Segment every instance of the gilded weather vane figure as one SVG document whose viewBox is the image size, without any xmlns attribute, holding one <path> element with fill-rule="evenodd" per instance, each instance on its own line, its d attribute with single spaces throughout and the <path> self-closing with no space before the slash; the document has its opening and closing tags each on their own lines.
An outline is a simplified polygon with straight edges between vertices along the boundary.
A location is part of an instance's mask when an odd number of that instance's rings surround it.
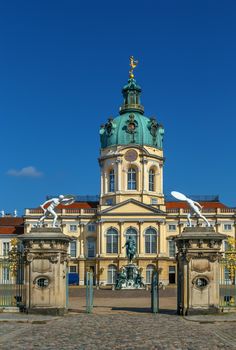
<svg viewBox="0 0 236 350">
<path fill-rule="evenodd" d="M 133 71 L 136 67 L 138 63 L 138 61 L 133 59 L 135 58 L 132 56 L 130 56 L 130 66 L 131 68 L 129 72 L 130 79 L 133 79 L 134 77 Z"/>
</svg>

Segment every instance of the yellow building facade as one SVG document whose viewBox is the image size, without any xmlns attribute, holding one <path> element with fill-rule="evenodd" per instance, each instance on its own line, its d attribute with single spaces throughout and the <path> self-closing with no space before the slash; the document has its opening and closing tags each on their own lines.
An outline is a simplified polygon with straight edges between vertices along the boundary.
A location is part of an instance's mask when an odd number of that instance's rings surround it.
<svg viewBox="0 0 236 350">
<path fill-rule="evenodd" d="M 110 118 L 100 129 L 101 148 L 99 161 L 100 167 L 100 181 L 101 185 L 99 202 L 90 207 L 88 202 L 78 202 L 71 206 L 58 208 L 59 222 L 64 233 L 72 237 L 69 252 L 71 256 L 69 272 L 79 274 L 79 284 L 83 285 L 85 281 L 85 271 L 94 270 L 94 283 L 98 285 L 115 284 L 116 274 L 122 266 L 128 263 L 124 246 L 128 237 L 131 236 L 135 239 L 137 252 L 134 262 L 141 268 L 145 283 L 150 284 L 153 269 L 158 268 L 160 275 L 159 279 L 163 284 L 176 283 L 175 243 L 172 238 L 181 232 L 187 224 L 187 216 L 189 209 L 174 202 L 166 202 L 163 191 L 163 167 L 164 163 L 163 146 L 164 127 L 157 120 L 144 116 L 144 109 L 140 101 L 141 89 L 137 84 L 134 77 L 130 77 L 122 92 L 124 101 L 116 118 Z M 215 198 L 200 200 L 204 205 L 203 213 L 218 232 L 226 233 L 231 237 L 236 238 L 236 210 L 226 207 Z M 41 209 L 26 209 L 25 216 L 25 233 L 29 232 L 32 227 L 36 225 L 39 218 L 42 213 Z M 53 220 L 49 219 L 44 222 L 50 226 Z"/>
</svg>

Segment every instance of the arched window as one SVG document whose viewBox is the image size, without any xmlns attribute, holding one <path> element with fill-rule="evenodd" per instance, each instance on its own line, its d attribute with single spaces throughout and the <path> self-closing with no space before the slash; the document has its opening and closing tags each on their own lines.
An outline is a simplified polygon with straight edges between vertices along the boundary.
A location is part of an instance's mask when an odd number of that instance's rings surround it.
<svg viewBox="0 0 236 350">
<path fill-rule="evenodd" d="M 113 168 L 111 171 L 110 169 L 109 176 L 109 192 L 115 192 L 115 173 Z"/>
<path fill-rule="evenodd" d="M 110 284 L 114 284 L 116 283 L 117 273 L 117 267 L 114 265 L 110 265 L 108 266 L 107 277 L 107 283 Z"/>
<path fill-rule="evenodd" d="M 154 169 L 150 169 L 149 172 L 149 191 L 154 191 L 155 189 L 155 173 Z"/>
<path fill-rule="evenodd" d="M 96 253 L 96 242 L 95 238 L 91 237 L 87 238 L 87 256 L 88 258 L 93 257 L 95 257 Z"/>
<path fill-rule="evenodd" d="M 156 230 L 152 228 L 148 228 L 145 233 L 145 253 L 149 253 L 156 254 L 157 252 L 157 235 Z"/>
<path fill-rule="evenodd" d="M 128 190 L 136 190 L 136 170 L 133 168 L 129 168 L 128 173 L 128 181 L 127 186 Z"/>
<path fill-rule="evenodd" d="M 130 237 L 132 237 L 133 238 L 135 242 L 136 248 L 137 250 L 137 233 L 136 229 L 135 229 L 131 227 L 126 231 L 126 240 Z"/>
<path fill-rule="evenodd" d="M 107 253 L 118 253 L 118 233 L 116 229 L 112 228 L 110 228 L 107 232 Z"/>
<path fill-rule="evenodd" d="M 151 284 L 152 278 L 152 274 L 155 268 L 155 266 L 150 264 L 150 265 L 147 266 L 146 271 L 146 284 Z"/>
</svg>

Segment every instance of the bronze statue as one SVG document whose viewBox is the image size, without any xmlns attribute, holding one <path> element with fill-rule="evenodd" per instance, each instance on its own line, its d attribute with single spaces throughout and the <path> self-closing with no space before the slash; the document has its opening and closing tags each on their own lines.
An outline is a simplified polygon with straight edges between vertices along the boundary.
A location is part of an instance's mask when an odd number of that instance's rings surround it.
<svg viewBox="0 0 236 350">
<path fill-rule="evenodd" d="M 133 259 L 136 253 L 136 244 L 134 238 L 131 237 L 133 236 L 129 236 L 124 246 L 123 247 L 123 248 L 126 247 L 126 254 L 130 262 L 132 262 Z"/>
</svg>

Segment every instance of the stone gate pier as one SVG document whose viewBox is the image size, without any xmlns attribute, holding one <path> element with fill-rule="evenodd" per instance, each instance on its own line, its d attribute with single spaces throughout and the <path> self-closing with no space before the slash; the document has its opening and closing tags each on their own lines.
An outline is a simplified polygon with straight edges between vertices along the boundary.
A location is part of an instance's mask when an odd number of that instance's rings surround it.
<svg viewBox="0 0 236 350">
<path fill-rule="evenodd" d="M 186 227 L 183 232 L 176 237 L 175 240 L 177 247 L 178 284 L 177 299 L 177 308 L 178 314 L 182 315 L 215 313 L 220 311 L 219 306 L 220 297 L 219 292 L 220 270 L 219 262 L 222 255 L 220 251 L 222 242 L 227 236 L 215 232 L 213 227 Z"/>
<path fill-rule="evenodd" d="M 38 313 L 58 315 L 63 315 L 67 309 L 67 281 L 68 247 L 70 239 L 69 237 L 63 234 L 60 228 L 51 228 L 43 227 L 41 228 L 34 228 L 27 234 L 20 236 L 24 247 L 26 263 L 25 268 L 26 305 L 26 310 L 30 313 Z"/>
</svg>

